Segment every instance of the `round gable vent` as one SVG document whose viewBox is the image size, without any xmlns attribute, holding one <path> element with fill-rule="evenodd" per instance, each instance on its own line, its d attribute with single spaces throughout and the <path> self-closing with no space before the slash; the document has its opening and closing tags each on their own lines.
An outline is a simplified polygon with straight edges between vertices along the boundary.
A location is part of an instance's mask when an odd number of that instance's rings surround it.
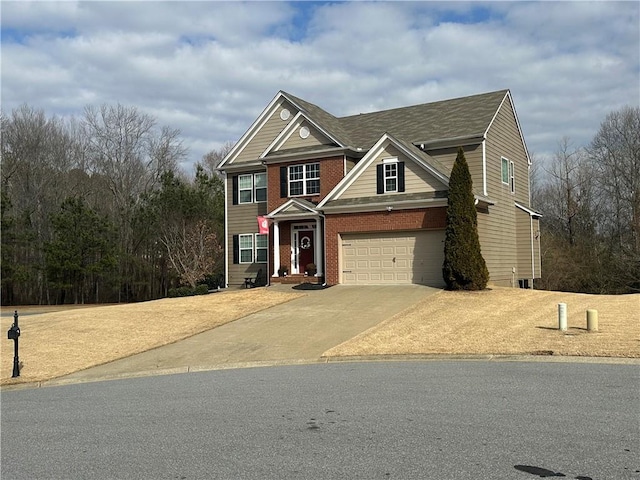
<svg viewBox="0 0 640 480">
<path fill-rule="evenodd" d="M 299 135 L 300 134 L 301 139 L 305 139 L 310 136 L 310 131 L 308 127 L 304 126 L 300 129 Z"/>
<path fill-rule="evenodd" d="M 280 118 L 283 120 L 285 120 L 289 119 L 290 115 L 290 111 L 286 108 L 282 110 L 280 114 Z"/>
</svg>

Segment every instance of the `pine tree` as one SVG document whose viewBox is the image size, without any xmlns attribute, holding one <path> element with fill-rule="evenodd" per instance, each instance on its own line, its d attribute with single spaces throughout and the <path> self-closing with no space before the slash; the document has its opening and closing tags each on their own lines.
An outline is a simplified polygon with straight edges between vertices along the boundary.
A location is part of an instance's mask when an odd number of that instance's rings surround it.
<svg viewBox="0 0 640 480">
<path fill-rule="evenodd" d="M 488 270 L 481 251 L 477 228 L 477 215 L 472 187 L 472 180 L 464 154 L 463 148 L 459 148 L 456 160 L 451 173 L 449 184 L 443 270 L 443 277 L 448 289 L 453 290 L 481 290 L 486 288 L 489 276 Z"/>
</svg>

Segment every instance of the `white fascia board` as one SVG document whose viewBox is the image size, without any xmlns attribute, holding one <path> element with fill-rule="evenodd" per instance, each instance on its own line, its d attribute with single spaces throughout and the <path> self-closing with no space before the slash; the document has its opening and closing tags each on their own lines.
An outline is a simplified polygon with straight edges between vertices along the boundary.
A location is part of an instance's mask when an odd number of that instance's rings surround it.
<svg viewBox="0 0 640 480">
<path fill-rule="evenodd" d="M 506 99 L 509 99 L 511 105 L 511 109 L 515 119 L 517 128 L 523 145 L 528 164 L 531 165 L 531 161 L 524 137 L 522 131 L 520 123 L 518 118 L 511 94 L 510 90 L 507 91 L 500 105 L 496 111 L 485 132 L 484 133 L 484 138 L 487 138 L 487 135 L 500 110 L 504 104 Z"/>
<path fill-rule="evenodd" d="M 280 91 L 272 100 L 234 146 L 218 167 L 218 170 L 228 163 L 232 163 L 235 159 L 263 126 L 277 108 L 282 104 L 281 99 L 286 97 Z"/>
<path fill-rule="evenodd" d="M 387 211 L 388 207 L 391 206 L 393 211 L 426 208 L 430 208 L 447 206 L 447 199 L 437 198 L 432 199 L 394 202 L 390 201 L 383 203 L 376 203 L 360 205 L 326 206 L 324 210 L 325 215 L 328 215 L 336 213 L 358 213 L 380 211 Z"/>
<path fill-rule="evenodd" d="M 297 128 L 300 124 L 299 119 L 303 114 L 299 111 L 290 121 L 280 133 L 265 150 L 260 156 L 259 158 L 263 158 L 269 153 L 274 150 L 278 150 L 286 141 Z"/>
<path fill-rule="evenodd" d="M 516 202 L 514 202 L 515 206 L 523 211 L 527 213 L 532 217 L 536 217 L 539 218 L 543 215 L 530 209 Z"/>
</svg>

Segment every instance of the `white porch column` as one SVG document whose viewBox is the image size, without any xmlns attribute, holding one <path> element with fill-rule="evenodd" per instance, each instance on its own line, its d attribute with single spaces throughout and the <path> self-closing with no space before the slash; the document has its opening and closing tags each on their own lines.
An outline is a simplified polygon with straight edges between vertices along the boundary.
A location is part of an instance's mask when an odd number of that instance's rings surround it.
<svg viewBox="0 0 640 480">
<path fill-rule="evenodd" d="M 280 267 L 280 252 L 279 248 L 280 246 L 280 242 L 279 225 L 277 221 L 274 221 L 273 226 L 273 272 L 272 277 L 278 277 L 278 270 Z"/>
<path fill-rule="evenodd" d="M 322 259 L 322 253 L 323 249 L 322 242 L 321 227 L 320 216 L 315 219 L 316 223 L 314 245 L 315 245 L 314 252 L 314 263 L 316 264 L 317 272 L 317 276 L 323 276 L 322 267 L 323 264 Z"/>
</svg>

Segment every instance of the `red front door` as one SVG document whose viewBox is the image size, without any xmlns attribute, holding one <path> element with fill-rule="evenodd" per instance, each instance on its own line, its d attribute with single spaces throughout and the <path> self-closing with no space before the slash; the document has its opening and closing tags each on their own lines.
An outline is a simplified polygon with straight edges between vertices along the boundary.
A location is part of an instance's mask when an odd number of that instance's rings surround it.
<svg viewBox="0 0 640 480">
<path fill-rule="evenodd" d="M 302 230 L 298 232 L 298 258 L 299 272 L 303 273 L 307 270 L 306 266 L 310 263 L 314 263 L 314 230 Z"/>
</svg>

